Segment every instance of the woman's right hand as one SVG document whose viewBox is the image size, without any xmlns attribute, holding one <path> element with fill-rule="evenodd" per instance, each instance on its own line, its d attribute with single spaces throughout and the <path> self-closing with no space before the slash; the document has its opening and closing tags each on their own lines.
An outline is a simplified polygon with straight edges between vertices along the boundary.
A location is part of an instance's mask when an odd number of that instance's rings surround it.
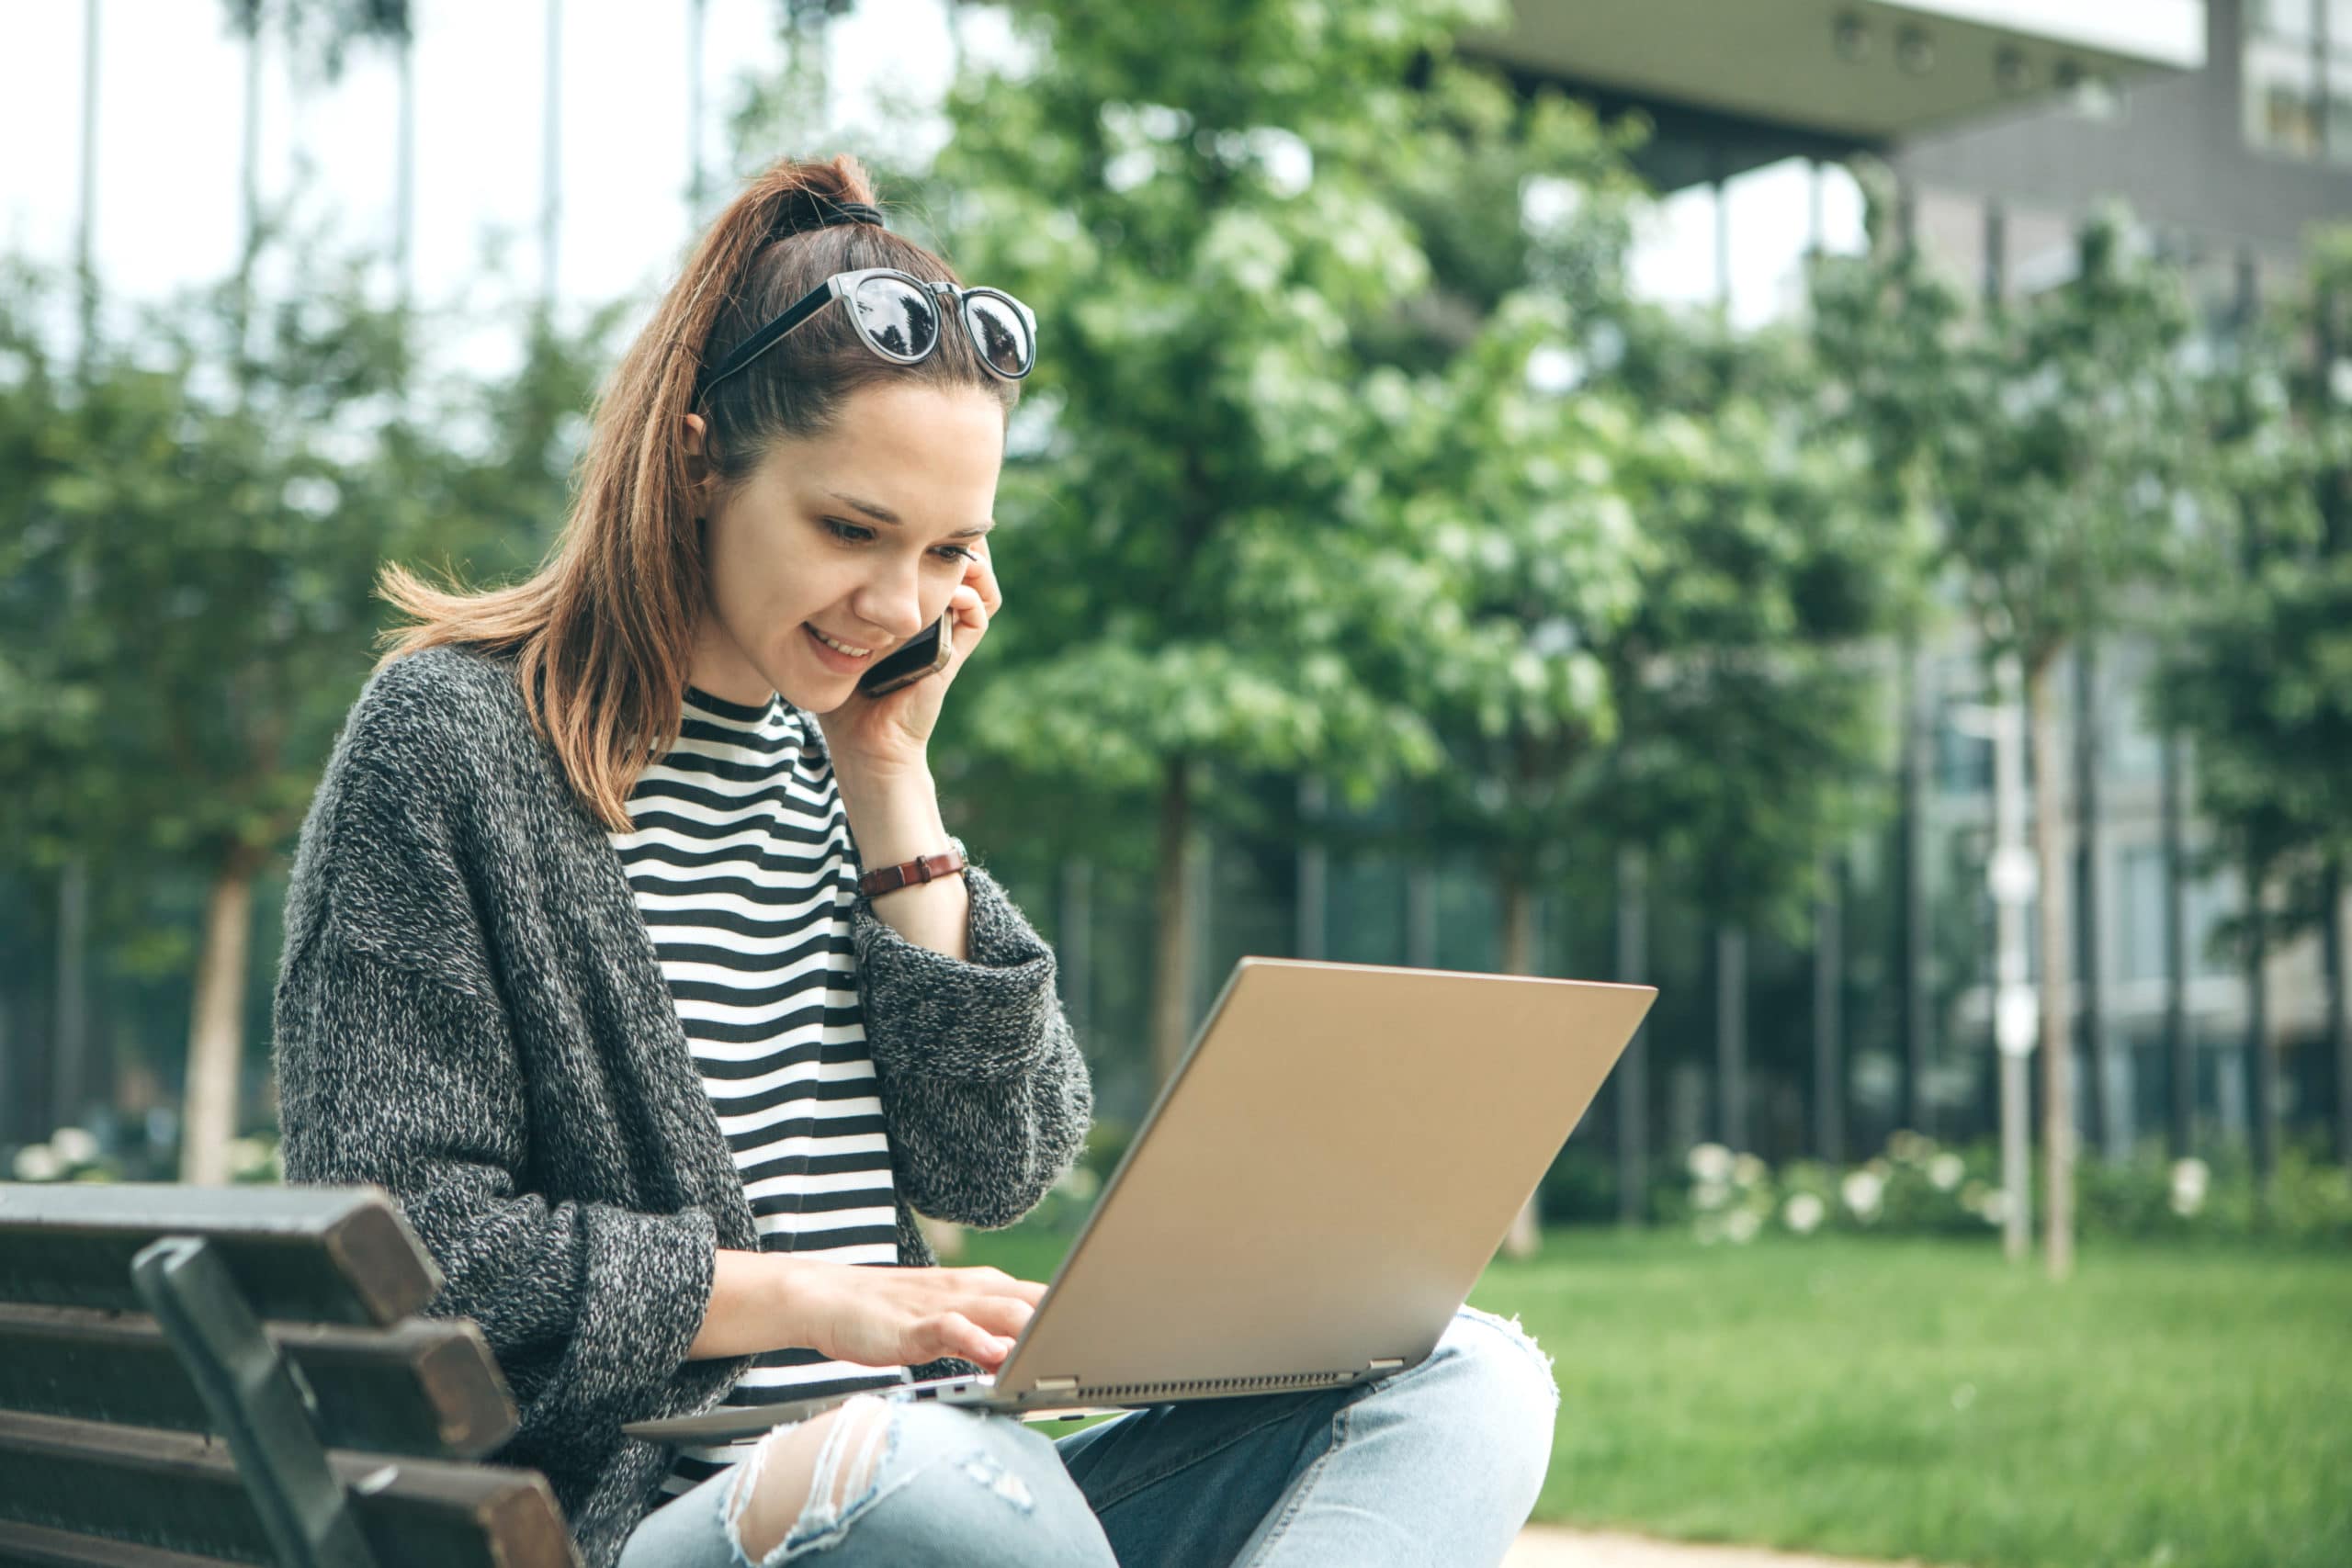
<svg viewBox="0 0 2352 1568">
<path fill-rule="evenodd" d="M 792 1303 L 791 1316 L 808 1337 L 800 1341 L 835 1359 L 870 1366 L 914 1365 L 946 1356 L 959 1357 L 991 1371 L 1002 1364 L 1047 1288 L 1042 1283 L 1019 1280 L 994 1267 L 885 1268 L 829 1263 L 818 1258 L 795 1258 L 785 1288 Z"/>
</svg>

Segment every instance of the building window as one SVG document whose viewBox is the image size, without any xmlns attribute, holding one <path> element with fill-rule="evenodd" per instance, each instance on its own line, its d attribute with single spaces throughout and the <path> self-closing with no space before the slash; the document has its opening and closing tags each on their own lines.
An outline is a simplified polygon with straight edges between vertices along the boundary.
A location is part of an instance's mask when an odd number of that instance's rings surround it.
<svg viewBox="0 0 2352 1568">
<path fill-rule="evenodd" d="M 2246 0 L 2243 65 L 2245 134 L 2251 145 L 2292 156 L 2352 163 L 2352 0 Z"/>
<path fill-rule="evenodd" d="M 2168 867 L 2162 844 L 2131 844 L 2122 850 L 2120 946 L 2120 978 L 2127 981 L 2159 979 L 2166 974 L 2165 919 Z"/>
</svg>

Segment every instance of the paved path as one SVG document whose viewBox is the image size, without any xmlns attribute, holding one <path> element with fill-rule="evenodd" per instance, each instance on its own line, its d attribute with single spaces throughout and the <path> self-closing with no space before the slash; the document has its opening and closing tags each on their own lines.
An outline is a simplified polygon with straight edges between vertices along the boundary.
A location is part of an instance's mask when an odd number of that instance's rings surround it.
<svg viewBox="0 0 2352 1568">
<path fill-rule="evenodd" d="M 1895 1568 L 1813 1555 L 1786 1553 L 1754 1548 L 1689 1544 L 1606 1531 L 1585 1530 L 1546 1526 L 1529 1526 L 1505 1561 L 1504 1568 Z"/>
</svg>

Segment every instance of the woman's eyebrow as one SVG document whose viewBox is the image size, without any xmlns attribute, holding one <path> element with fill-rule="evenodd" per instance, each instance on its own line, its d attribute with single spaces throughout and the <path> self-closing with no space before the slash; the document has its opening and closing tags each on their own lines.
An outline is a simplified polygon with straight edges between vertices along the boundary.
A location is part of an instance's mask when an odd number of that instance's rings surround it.
<svg viewBox="0 0 2352 1568">
<path fill-rule="evenodd" d="M 904 521 L 898 513 L 881 504 L 859 499 L 842 492 L 827 491 L 828 495 L 876 522 L 893 526 L 901 526 Z M 986 535 L 996 525 L 996 519 L 990 518 L 985 524 L 956 531 L 948 536 L 952 538 L 976 537 Z"/>
</svg>

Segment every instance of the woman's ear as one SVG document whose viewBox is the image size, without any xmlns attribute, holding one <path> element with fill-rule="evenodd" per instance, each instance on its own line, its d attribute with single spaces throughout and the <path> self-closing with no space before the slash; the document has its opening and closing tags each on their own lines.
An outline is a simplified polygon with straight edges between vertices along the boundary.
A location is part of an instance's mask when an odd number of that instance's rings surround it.
<svg viewBox="0 0 2352 1568">
<path fill-rule="evenodd" d="M 683 416 L 684 427 L 682 444 L 685 457 L 687 481 L 697 491 L 698 504 L 700 492 L 707 489 L 710 479 L 710 468 L 706 456 L 707 423 L 701 415 L 690 412 Z"/>
</svg>

